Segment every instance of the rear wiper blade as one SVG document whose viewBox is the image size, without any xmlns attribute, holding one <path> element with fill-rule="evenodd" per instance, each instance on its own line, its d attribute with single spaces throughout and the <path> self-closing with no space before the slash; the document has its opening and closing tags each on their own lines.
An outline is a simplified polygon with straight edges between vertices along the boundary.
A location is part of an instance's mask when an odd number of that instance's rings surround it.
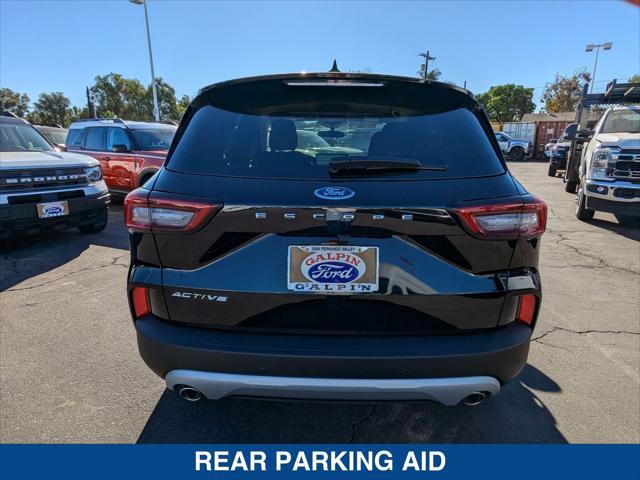
<svg viewBox="0 0 640 480">
<path fill-rule="evenodd" d="M 335 174 L 350 171 L 367 172 L 400 171 L 404 170 L 413 171 L 427 170 L 428 171 L 447 171 L 447 165 L 423 165 L 418 161 L 409 159 L 403 160 L 396 160 L 388 159 L 384 160 L 356 159 L 334 159 L 330 162 L 329 167 L 330 173 Z"/>
</svg>

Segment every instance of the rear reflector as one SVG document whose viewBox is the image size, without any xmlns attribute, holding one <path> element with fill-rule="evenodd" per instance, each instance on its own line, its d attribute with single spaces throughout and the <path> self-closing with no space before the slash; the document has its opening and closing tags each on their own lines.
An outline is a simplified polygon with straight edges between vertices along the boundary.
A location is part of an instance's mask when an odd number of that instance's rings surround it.
<svg viewBox="0 0 640 480">
<path fill-rule="evenodd" d="M 532 294 L 527 294 L 519 297 L 518 309 L 516 316 L 516 320 L 524 323 L 528 325 L 532 324 L 536 308 L 537 301 L 537 297 Z"/>
<path fill-rule="evenodd" d="M 194 231 L 201 227 L 221 209 L 221 205 L 215 205 L 198 200 L 159 192 L 153 192 L 140 188 L 129 193 L 125 199 L 125 221 L 128 228 L 133 231 L 154 232 L 189 232 Z"/>
<path fill-rule="evenodd" d="M 134 287 L 132 293 L 133 306 L 135 318 L 139 318 L 151 312 L 148 294 L 148 289 L 141 287 Z"/>
<path fill-rule="evenodd" d="M 546 229 L 547 209 L 545 202 L 535 196 L 527 196 L 523 202 L 485 205 L 456 208 L 454 211 L 470 231 L 477 236 L 485 238 L 533 238 L 541 236 Z"/>
</svg>

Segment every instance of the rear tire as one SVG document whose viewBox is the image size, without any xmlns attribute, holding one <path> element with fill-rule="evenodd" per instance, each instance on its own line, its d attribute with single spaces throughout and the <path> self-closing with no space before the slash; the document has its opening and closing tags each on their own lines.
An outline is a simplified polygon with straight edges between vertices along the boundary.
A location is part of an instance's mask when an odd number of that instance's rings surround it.
<svg viewBox="0 0 640 480">
<path fill-rule="evenodd" d="M 92 224 L 78 226 L 78 230 L 82 233 L 87 234 L 93 234 L 98 233 L 102 231 L 106 228 L 108 221 L 108 208 L 104 207 L 99 216 L 99 220 Z"/>
<path fill-rule="evenodd" d="M 139 181 L 139 182 L 138 186 L 140 187 L 144 185 L 156 172 L 151 172 L 153 173 L 145 174 Z"/>
<path fill-rule="evenodd" d="M 592 220 L 595 214 L 595 210 L 591 210 L 586 208 L 586 198 L 581 188 L 578 193 L 577 200 L 578 205 L 577 206 L 575 215 L 578 220 L 585 221 Z"/>
<path fill-rule="evenodd" d="M 509 156 L 510 154 L 510 159 L 514 161 L 521 161 L 524 159 L 525 155 L 525 150 L 520 147 L 515 147 L 510 151 Z"/>
<path fill-rule="evenodd" d="M 640 227 L 640 218 L 626 215 L 614 214 L 616 218 L 620 225 L 629 228 L 633 228 Z"/>
<path fill-rule="evenodd" d="M 553 177 L 555 177 L 557 173 L 557 168 L 550 165 L 549 164 L 548 171 L 548 176 Z"/>
<path fill-rule="evenodd" d="M 577 189 L 578 183 L 573 181 L 567 180 L 565 183 L 565 191 L 568 193 L 577 193 Z"/>
</svg>

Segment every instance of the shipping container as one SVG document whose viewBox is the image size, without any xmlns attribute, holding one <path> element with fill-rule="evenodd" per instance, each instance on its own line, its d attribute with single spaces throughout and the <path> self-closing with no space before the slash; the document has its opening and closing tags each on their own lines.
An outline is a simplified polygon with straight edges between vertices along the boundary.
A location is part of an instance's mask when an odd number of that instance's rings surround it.
<svg viewBox="0 0 640 480">
<path fill-rule="evenodd" d="M 534 150 L 532 156 L 534 158 L 540 160 L 544 158 L 544 153 L 543 155 L 545 145 L 553 139 L 558 139 L 567 125 L 574 122 L 570 121 L 543 121 L 537 122 L 537 126 L 535 135 Z"/>
<path fill-rule="evenodd" d="M 534 143 L 536 127 L 535 129 L 535 123 L 531 122 L 507 122 L 503 124 L 502 131 L 514 139 L 528 141 Z"/>
</svg>

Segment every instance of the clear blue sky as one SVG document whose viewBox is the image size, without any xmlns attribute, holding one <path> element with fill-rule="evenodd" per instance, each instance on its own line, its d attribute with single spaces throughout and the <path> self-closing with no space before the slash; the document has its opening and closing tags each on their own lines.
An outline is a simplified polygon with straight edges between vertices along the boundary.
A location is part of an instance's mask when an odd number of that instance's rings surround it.
<svg viewBox="0 0 640 480">
<path fill-rule="evenodd" d="M 226 79 L 259 74 L 299 71 L 327 71 L 334 57 L 342 70 L 370 68 L 375 73 L 415 75 L 420 65 L 419 51 L 429 49 L 437 59 L 433 65 L 443 72 L 442 78 L 461 85 L 466 79 L 468 88 L 478 94 L 495 85 L 514 82 L 535 88 L 536 102 L 544 85 L 558 73 L 568 74 L 583 66 L 592 69 L 594 54 L 583 51 L 586 43 L 614 42 L 613 50 L 600 53 L 596 89 L 602 89 L 610 78 L 625 79 L 640 71 L 640 8 L 621 0 L 591 1 L 355 1 L 350 2 L 240 1 L 206 1 L 148 0 L 156 73 L 175 87 L 178 95 L 196 93 L 202 86 Z M 96 75 L 117 72 L 148 84 L 150 79 L 144 23 L 143 7 L 121 0 L 98 1 L 0 0 L 0 86 L 27 93 L 34 101 L 42 91 L 62 91 L 76 104 L 85 104 L 84 91 Z"/>
</svg>

